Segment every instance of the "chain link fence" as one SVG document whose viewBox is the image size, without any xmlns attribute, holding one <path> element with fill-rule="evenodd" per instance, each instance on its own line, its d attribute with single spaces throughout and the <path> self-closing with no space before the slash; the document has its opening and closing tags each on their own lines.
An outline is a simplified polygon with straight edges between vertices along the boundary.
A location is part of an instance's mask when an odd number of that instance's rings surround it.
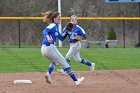
<svg viewBox="0 0 140 93">
<path fill-rule="evenodd" d="M 42 20 L 0 20 L 0 47 L 15 47 L 19 48 L 28 47 L 40 47 L 43 39 L 42 31 L 48 24 L 43 23 Z M 138 42 L 138 21 L 124 21 L 116 20 L 114 21 L 110 20 L 105 21 L 87 20 L 79 20 L 78 23 L 85 31 L 87 35 L 87 42 L 93 42 L 102 41 L 106 41 L 107 30 L 108 26 L 112 25 L 117 35 L 117 38 L 118 42 L 116 47 L 120 48 L 125 46 L 126 47 L 134 47 Z M 65 24 L 69 21 L 67 20 L 63 20 L 62 23 L 62 28 L 64 28 Z M 63 43 L 63 46 L 67 46 L 69 45 L 66 39 Z M 102 47 L 98 44 L 92 44 L 92 47 L 98 47 Z M 104 47 L 106 46 L 101 46 Z M 58 41 L 57 42 L 58 44 Z"/>
</svg>

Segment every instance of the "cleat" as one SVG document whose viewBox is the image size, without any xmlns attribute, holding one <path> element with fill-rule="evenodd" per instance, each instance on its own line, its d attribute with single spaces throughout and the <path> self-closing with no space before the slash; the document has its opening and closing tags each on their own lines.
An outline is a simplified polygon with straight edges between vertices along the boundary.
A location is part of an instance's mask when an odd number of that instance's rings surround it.
<svg viewBox="0 0 140 93">
<path fill-rule="evenodd" d="M 79 78 L 78 77 L 77 81 L 75 81 L 76 86 L 78 86 L 82 83 L 80 82 L 83 82 L 85 78 L 83 77 Z"/>
<path fill-rule="evenodd" d="M 93 72 L 95 68 L 95 63 L 90 63 L 93 65 L 90 66 L 90 70 Z"/>
<path fill-rule="evenodd" d="M 45 73 L 45 78 L 47 83 L 51 84 L 51 75 L 47 73 L 46 75 Z"/>
<path fill-rule="evenodd" d="M 67 72 L 62 69 L 57 69 L 57 71 L 63 75 L 67 74 L 65 73 Z"/>
</svg>

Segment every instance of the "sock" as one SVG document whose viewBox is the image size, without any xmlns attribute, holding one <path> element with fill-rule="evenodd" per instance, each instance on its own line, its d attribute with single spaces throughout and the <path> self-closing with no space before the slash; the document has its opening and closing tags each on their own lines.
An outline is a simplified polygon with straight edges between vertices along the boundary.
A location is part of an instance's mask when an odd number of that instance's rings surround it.
<svg viewBox="0 0 140 93">
<path fill-rule="evenodd" d="M 70 58 L 66 58 L 67 63 L 70 64 Z M 64 73 L 66 71 L 63 67 Z"/>
<path fill-rule="evenodd" d="M 48 69 L 48 73 L 51 74 L 52 73 L 54 69 L 57 65 L 53 62 L 54 63 L 51 63 Z"/>
<path fill-rule="evenodd" d="M 67 63 L 70 64 L 70 58 L 66 58 Z"/>
<path fill-rule="evenodd" d="M 73 81 L 77 81 L 77 79 L 75 75 L 70 67 L 68 67 L 64 69 L 70 76 L 73 80 Z"/>
<path fill-rule="evenodd" d="M 82 59 L 81 62 L 83 64 L 90 66 L 92 65 L 91 62 L 89 62 L 84 59 Z"/>
</svg>

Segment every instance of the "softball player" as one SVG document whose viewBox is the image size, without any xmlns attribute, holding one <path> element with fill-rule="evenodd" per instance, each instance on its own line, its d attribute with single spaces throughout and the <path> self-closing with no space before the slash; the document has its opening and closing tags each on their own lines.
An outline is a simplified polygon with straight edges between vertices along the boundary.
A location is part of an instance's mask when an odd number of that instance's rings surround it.
<svg viewBox="0 0 140 93">
<path fill-rule="evenodd" d="M 77 79 L 71 68 L 65 59 L 58 50 L 55 45 L 56 41 L 57 38 L 61 40 L 62 41 L 64 39 L 60 33 L 59 34 L 58 28 L 58 24 L 59 24 L 61 20 L 60 18 L 60 14 L 57 12 L 48 11 L 48 12 L 43 13 L 44 17 L 44 22 L 48 22 L 49 24 L 43 31 L 44 38 L 42 43 L 41 52 L 44 57 L 48 58 L 48 59 L 51 63 L 46 74 L 45 75 L 45 76 L 47 83 L 51 84 L 51 74 L 55 67 L 59 64 L 61 64 L 66 72 L 68 73 L 75 83 L 77 85 L 79 85 L 84 79 L 84 77 L 78 78 Z"/>
<path fill-rule="evenodd" d="M 71 17 L 70 24 L 71 22 L 74 26 L 72 30 L 73 31 L 69 31 L 67 32 L 66 27 L 63 29 L 62 36 L 64 36 L 66 32 L 68 33 L 68 40 L 70 44 L 70 48 L 66 55 L 66 57 L 65 57 L 67 62 L 69 63 L 70 62 L 70 58 L 73 56 L 76 62 L 79 62 L 88 66 L 90 66 L 88 67 L 92 70 L 90 71 L 94 71 L 95 65 L 95 63 L 93 63 L 89 62 L 84 59 L 83 60 L 80 56 L 80 55 L 79 51 L 80 53 L 81 44 L 80 40 L 85 39 L 86 39 L 86 34 L 84 30 L 78 25 L 77 24 L 77 16 L 76 15 L 72 15 Z M 60 68 L 60 72 L 63 74 L 65 74 L 65 70 L 61 69 Z"/>
</svg>

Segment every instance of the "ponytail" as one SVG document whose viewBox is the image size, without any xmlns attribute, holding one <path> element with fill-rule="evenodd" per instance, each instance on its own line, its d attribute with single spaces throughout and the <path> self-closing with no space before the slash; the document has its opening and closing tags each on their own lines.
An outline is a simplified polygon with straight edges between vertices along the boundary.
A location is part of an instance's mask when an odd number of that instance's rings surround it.
<svg viewBox="0 0 140 93">
<path fill-rule="evenodd" d="M 41 14 L 44 16 L 44 17 L 43 21 L 46 22 L 50 23 L 54 22 L 54 18 L 55 18 L 61 13 L 50 11 L 48 11 Z"/>
</svg>

